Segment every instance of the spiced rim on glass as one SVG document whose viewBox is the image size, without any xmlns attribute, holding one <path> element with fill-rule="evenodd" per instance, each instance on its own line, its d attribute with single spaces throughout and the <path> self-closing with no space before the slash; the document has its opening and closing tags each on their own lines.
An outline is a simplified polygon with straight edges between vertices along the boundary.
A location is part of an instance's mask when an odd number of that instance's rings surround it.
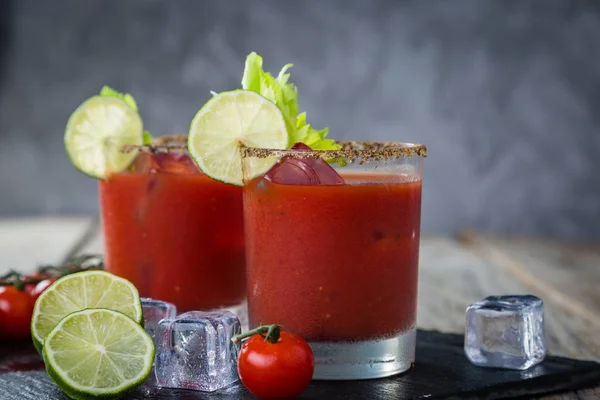
<svg viewBox="0 0 600 400">
<path fill-rule="evenodd" d="M 291 157 L 299 159 L 321 159 L 335 165 L 337 163 L 341 167 L 351 164 L 357 163 L 360 165 L 373 162 L 381 162 L 395 160 L 402 157 L 406 158 L 414 156 L 427 157 L 427 149 L 426 145 L 422 144 L 403 142 L 367 141 L 335 141 L 339 148 L 330 150 L 314 149 L 307 145 L 303 146 L 292 147 L 288 149 L 283 149 L 252 147 L 241 145 L 240 150 L 242 157 L 249 158 L 265 158 L 277 159 L 277 163 L 281 163 L 284 157 Z"/>
</svg>

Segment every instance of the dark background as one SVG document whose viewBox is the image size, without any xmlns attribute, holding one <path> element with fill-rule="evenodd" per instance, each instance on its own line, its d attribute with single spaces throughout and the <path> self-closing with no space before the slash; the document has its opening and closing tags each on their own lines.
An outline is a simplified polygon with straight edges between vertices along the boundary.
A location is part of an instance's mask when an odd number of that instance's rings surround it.
<svg viewBox="0 0 600 400">
<path fill-rule="evenodd" d="M 209 90 L 221 91 L 238 87 L 246 54 L 253 50 L 264 56 L 266 69 L 276 73 L 283 64 L 293 61 L 292 78 L 299 88 L 301 105 L 316 128 L 330 126 L 332 138 L 412 141 L 428 144 L 430 157 L 425 160 L 423 224 L 424 233 L 452 233 L 464 226 L 503 233 L 589 240 L 600 240 L 600 0 L 412 0 L 301 1 L 233 0 L 207 1 L 195 0 L 0 0 L 0 216 L 51 214 L 97 214 L 96 182 L 75 171 L 65 155 L 62 138 L 66 121 L 77 105 L 107 84 L 132 93 L 138 101 L 147 128 L 155 134 L 186 131 L 194 114 L 210 96 Z"/>
</svg>

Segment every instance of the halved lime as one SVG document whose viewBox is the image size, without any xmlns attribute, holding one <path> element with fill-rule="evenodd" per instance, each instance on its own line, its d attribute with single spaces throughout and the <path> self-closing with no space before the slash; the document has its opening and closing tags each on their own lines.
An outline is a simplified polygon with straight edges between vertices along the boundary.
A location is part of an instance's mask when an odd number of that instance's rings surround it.
<svg viewBox="0 0 600 400">
<path fill-rule="evenodd" d="M 86 271 L 68 275 L 58 280 L 50 286 L 40 295 L 35 304 L 31 325 L 32 336 L 35 347 L 41 352 L 44 339 L 63 317 L 73 312 L 91 308 L 103 308 L 120 311 L 141 325 L 143 314 L 139 293 L 133 284 L 126 280 L 104 271 Z"/>
<path fill-rule="evenodd" d="M 143 145 L 143 123 L 140 115 L 122 100 L 114 97 L 104 97 L 98 95 L 90 98 L 80 105 L 70 117 L 65 132 L 64 138 L 66 151 L 74 166 L 85 174 L 98 179 L 104 179 L 111 173 L 119 172 L 127 168 L 134 159 L 137 153 L 136 151 L 126 153 L 121 150 L 124 145 Z"/>
<path fill-rule="evenodd" d="M 188 148 L 192 157 L 203 172 L 214 179 L 236 185 L 242 185 L 244 176 L 248 179 L 258 176 L 266 172 L 277 161 L 271 158 L 260 159 L 256 158 L 244 163 L 243 173 L 240 146 L 282 149 L 287 147 L 289 140 L 284 119 L 281 112 L 275 104 L 256 93 L 244 90 L 237 90 L 228 92 L 219 93 L 211 98 L 196 115 L 191 124 L 188 140 Z"/>
<path fill-rule="evenodd" d="M 120 312 L 104 309 L 88 309 L 69 314 L 58 323 L 49 333 L 44 343 L 43 354 L 47 372 L 57 385 L 69 396 L 74 399 L 105 398 L 117 398 L 144 382 L 150 373 L 154 359 L 154 346 L 151 338 L 139 324 Z"/>
</svg>

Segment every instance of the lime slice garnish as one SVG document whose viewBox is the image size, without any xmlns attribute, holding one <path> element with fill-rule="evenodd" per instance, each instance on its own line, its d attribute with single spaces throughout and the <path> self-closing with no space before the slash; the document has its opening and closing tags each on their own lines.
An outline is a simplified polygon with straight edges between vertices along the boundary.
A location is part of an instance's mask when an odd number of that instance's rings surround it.
<svg viewBox="0 0 600 400">
<path fill-rule="evenodd" d="M 236 185 L 242 185 L 244 176 L 248 179 L 258 176 L 266 172 L 277 161 L 272 158 L 259 159 L 255 158 L 245 162 L 243 172 L 240 146 L 283 149 L 287 147 L 289 139 L 284 118 L 276 105 L 258 94 L 250 91 L 242 90 L 237 90 L 217 94 L 208 101 L 196 115 L 191 124 L 188 140 L 188 148 L 192 157 L 203 172 L 214 179 Z"/>
<path fill-rule="evenodd" d="M 132 151 L 127 153 L 122 151 L 123 145 L 143 145 L 143 123 L 139 114 L 121 99 L 113 97 L 106 97 L 98 95 L 90 98 L 80 105 L 71 116 L 68 121 L 64 137 L 66 151 L 74 166 L 85 174 L 98 179 L 104 179 L 111 173 L 119 172 L 125 170 L 135 158 L 137 151 Z"/>
<path fill-rule="evenodd" d="M 89 308 L 104 308 L 119 311 L 141 324 L 143 315 L 139 293 L 133 284 L 124 279 L 103 271 L 86 271 L 68 275 L 58 280 L 44 291 L 36 301 L 33 313 L 31 325 L 32 336 L 35 347 L 41 352 L 44 339 L 63 317 L 73 312 Z"/>
<path fill-rule="evenodd" d="M 64 318 L 49 332 L 44 344 L 43 355 L 48 373 L 57 385 L 72 399 L 106 398 L 116 398 L 144 382 L 150 373 L 154 359 L 154 346 L 151 338 L 140 325 L 122 313 L 105 309 L 87 309 L 69 314 Z"/>
</svg>

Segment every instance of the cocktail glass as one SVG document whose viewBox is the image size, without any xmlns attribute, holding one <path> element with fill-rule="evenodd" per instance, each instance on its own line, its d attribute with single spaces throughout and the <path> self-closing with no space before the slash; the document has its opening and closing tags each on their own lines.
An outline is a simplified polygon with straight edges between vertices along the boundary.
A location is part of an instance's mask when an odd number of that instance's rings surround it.
<svg viewBox="0 0 600 400">
<path fill-rule="evenodd" d="M 242 188 L 216 181 L 202 174 L 187 154 L 185 136 L 162 137 L 154 145 L 123 149 L 140 152 L 128 171 L 113 174 L 99 184 L 100 205 L 105 249 L 105 270 L 130 280 L 143 296 L 174 303 L 180 312 L 221 308 L 234 308 L 245 300 L 245 269 L 242 203 Z"/>
<path fill-rule="evenodd" d="M 422 162 L 427 150 L 423 145 L 396 143 L 352 142 L 342 144 L 342 150 L 319 151 L 298 144 L 289 150 L 243 148 L 244 188 L 244 221 L 246 233 L 247 284 L 250 326 L 277 323 L 307 339 L 315 355 L 315 379 L 341 380 L 378 378 L 393 375 L 408 370 L 414 362 L 418 264 L 420 231 Z M 277 159 L 277 164 L 264 176 L 247 176 L 258 159 Z M 324 160 L 338 160 L 332 169 Z"/>
</svg>

